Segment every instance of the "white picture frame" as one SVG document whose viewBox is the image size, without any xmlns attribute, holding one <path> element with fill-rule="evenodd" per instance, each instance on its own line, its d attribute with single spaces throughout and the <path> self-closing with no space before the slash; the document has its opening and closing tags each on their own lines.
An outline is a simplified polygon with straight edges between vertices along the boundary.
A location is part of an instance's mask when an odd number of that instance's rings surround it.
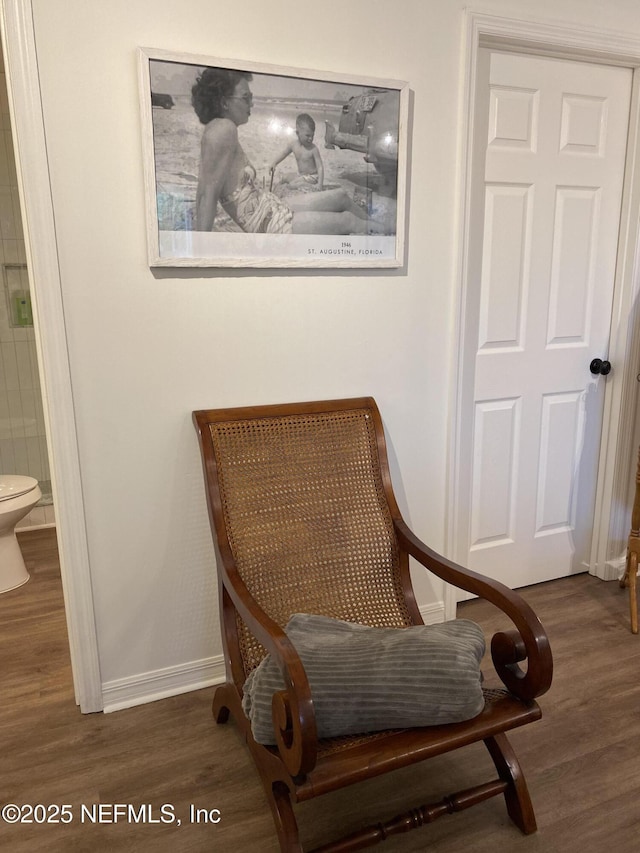
<svg viewBox="0 0 640 853">
<path fill-rule="evenodd" d="M 400 267 L 404 262 L 405 203 L 407 163 L 408 83 L 169 52 L 150 48 L 139 48 L 139 76 L 149 265 L 153 267 L 366 268 Z M 292 209 L 290 233 L 247 232 L 220 207 L 212 230 L 197 229 L 196 198 L 203 127 L 191 103 L 191 87 L 204 68 L 232 69 L 250 74 L 253 118 L 237 127 L 238 140 L 254 170 L 252 181 L 257 193 L 271 193 Z M 315 119 L 315 143 L 324 174 L 323 187 L 304 185 L 313 177 L 300 175 L 294 151 L 271 171 L 268 164 L 293 141 L 295 146 L 296 123 L 307 115 Z M 327 218 L 296 216 L 296 206 L 324 204 L 330 194 L 345 200 L 343 217 L 331 220 L 330 233 L 326 233 Z M 325 233 L 305 233 L 310 220 L 314 229 L 319 221 Z M 315 193 L 313 199 L 301 195 Z"/>
</svg>

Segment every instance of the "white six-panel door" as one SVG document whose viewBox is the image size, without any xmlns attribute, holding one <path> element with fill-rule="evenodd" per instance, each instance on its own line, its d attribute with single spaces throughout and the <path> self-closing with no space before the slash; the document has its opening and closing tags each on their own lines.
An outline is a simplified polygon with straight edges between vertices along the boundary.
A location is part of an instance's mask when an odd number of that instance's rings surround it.
<svg viewBox="0 0 640 853">
<path fill-rule="evenodd" d="M 588 570 L 605 382 L 610 380 L 590 372 L 590 361 L 607 358 L 632 76 L 630 70 L 580 62 L 487 51 L 489 83 L 487 110 L 483 209 L 476 218 L 482 248 L 476 301 L 477 331 L 469 461 L 468 566 L 517 587 Z"/>
</svg>

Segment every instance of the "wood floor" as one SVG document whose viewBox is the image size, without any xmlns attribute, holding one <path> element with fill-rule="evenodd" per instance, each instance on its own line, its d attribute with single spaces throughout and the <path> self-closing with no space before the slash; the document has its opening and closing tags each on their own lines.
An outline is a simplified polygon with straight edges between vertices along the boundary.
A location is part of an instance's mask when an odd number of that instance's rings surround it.
<svg viewBox="0 0 640 853">
<path fill-rule="evenodd" d="M 55 540 L 47 530 L 21 534 L 20 539 L 32 577 L 26 586 L 0 596 L 0 804 L 70 805 L 71 823 L 12 825 L 0 822 L 0 849 L 18 853 L 75 853 L 79 851 L 133 851 L 137 853 L 278 853 L 271 817 L 252 766 L 233 724 L 215 726 L 209 714 L 213 688 L 110 714 L 81 715 L 74 702 Z M 616 585 L 582 575 L 529 588 L 523 593 L 544 622 L 551 639 L 556 668 L 554 687 L 541 701 L 544 719 L 510 735 L 526 774 L 538 821 L 538 834 L 524 838 L 509 820 L 501 797 L 378 846 L 381 852 L 504 853 L 636 853 L 640 840 L 640 637 L 629 633 L 626 594 Z M 314 846 L 338 834 L 331 827 L 339 823 L 341 832 L 383 819 L 493 775 L 483 747 L 469 749 L 329 796 L 298 809 L 304 839 Z M 483 601 L 461 605 L 461 615 L 479 621 L 488 636 L 505 622 Z M 134 807 L 135 813 L 161 822 L 163 804 L 174 807 L 175 823 L 114 821 L 110 803 Z M 190 822 L 190 805 L 213 818 L 217 823 Z M 91 809 L 102 803 L 102 817 Z"/>
</svg>

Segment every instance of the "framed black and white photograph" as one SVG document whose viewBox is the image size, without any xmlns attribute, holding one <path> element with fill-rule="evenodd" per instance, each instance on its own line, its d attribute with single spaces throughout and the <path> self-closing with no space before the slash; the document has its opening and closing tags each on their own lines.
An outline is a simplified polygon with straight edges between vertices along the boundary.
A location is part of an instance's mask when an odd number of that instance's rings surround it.
<svg viewBox="0 0 640 853">
<path fill-rule="evenodd" d="M 151 266 L 272 267 L 397 267 L 403 264 L 407 141 L 408 83 L 310 71 L 139 48 L 140 84 L 149 262 Z"/>
</svg>

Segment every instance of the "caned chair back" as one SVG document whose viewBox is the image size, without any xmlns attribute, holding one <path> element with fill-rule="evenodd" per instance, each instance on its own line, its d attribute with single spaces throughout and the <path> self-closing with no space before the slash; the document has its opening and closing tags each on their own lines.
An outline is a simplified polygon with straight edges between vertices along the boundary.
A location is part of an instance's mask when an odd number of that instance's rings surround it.
<svg viewBox="0 0 640 853">
<path fill-rule="evenodd" d="M 381 427 L 374 401 L 356 400 L 351 408 L 301 413 L 277 406 L 286 411 L 266 416 L 230 415 L 228 410 L 198 413 L 209 483 L 209 503 L 217 533 L 219 550 L 230 552 L 241 579 L 262 609 L 283 628 L 294 612 L 314 613 L 375 626 L 399 627 L 412 624 L 401 581 L 399 551 L 381 469 L 380 453 L 387 468 Z M 260 662 L 266 652 L 238 619 L 238 640 L 246 674 Z"/>
</svg>

